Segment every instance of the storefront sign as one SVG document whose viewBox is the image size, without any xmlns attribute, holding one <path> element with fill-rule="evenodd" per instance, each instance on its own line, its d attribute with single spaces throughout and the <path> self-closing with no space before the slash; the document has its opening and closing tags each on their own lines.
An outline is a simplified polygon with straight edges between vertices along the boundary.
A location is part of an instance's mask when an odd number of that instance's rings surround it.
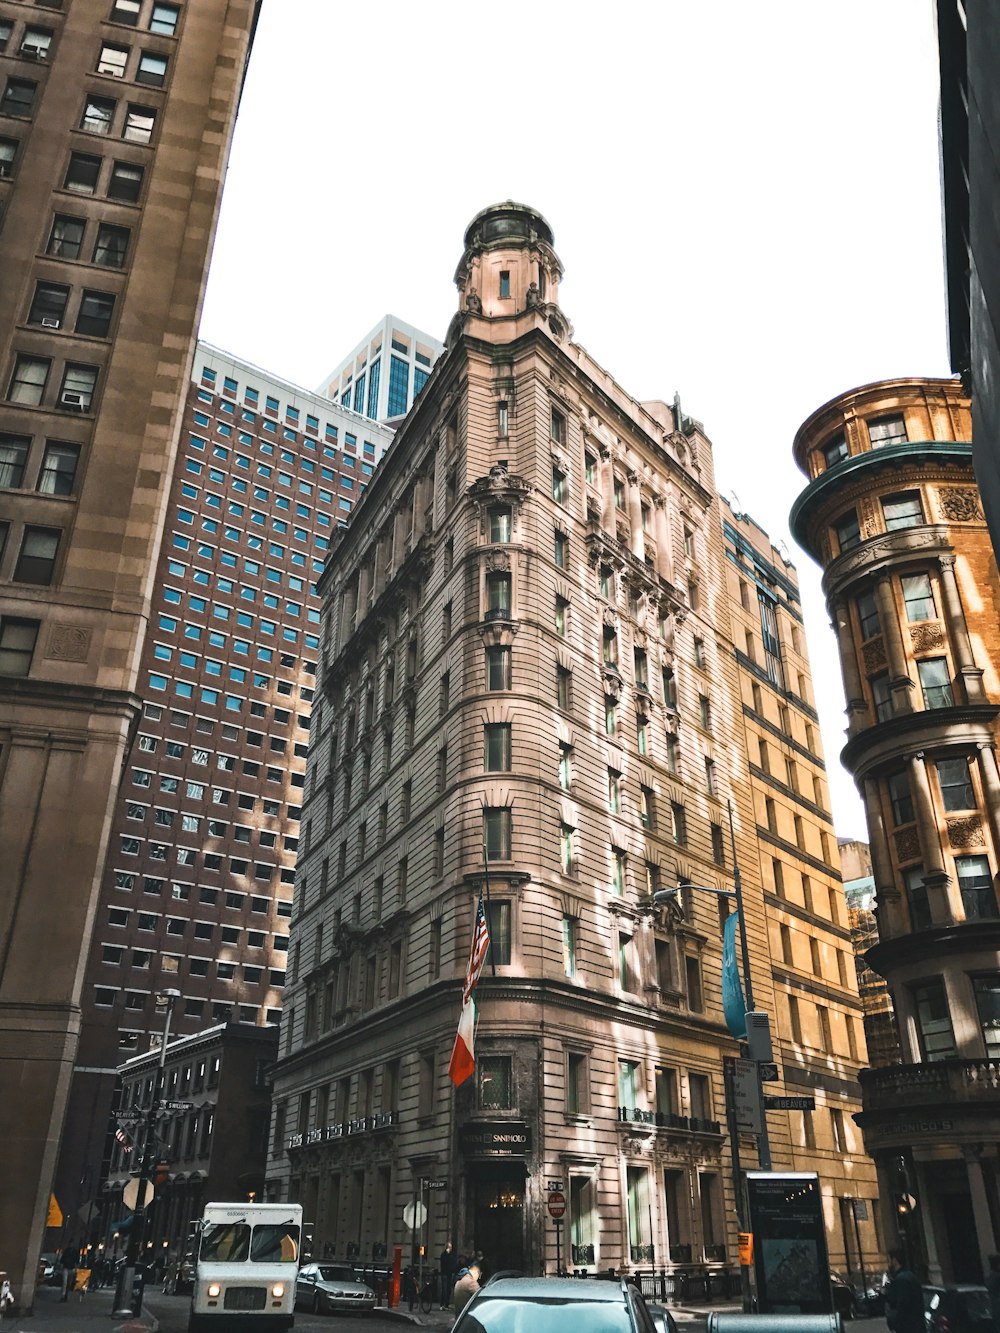
<svg viewBox="0 0 1000 1333">
<path fill-rule="evenodd" d="M 529 1126 L 525 1122 L 515 1121 L 499 1122 L 469 1122 L 459 1128 L 459 1150 L 464 1156 L 484 1158 L 523 1157 L 531 1150 L 531 1134 Z"/>
</svg>

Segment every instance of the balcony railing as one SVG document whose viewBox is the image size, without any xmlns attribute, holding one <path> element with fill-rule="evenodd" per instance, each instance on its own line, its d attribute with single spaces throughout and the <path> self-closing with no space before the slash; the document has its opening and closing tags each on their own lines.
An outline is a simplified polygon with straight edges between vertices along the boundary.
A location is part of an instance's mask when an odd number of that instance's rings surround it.
<svg viewBox="0 0 1000 1333">
<path fill-rule="evenodd" d="M 653 1263 L 655 1256 L 655 1248 L 653 1244 L 632 1244 L 630 1247 L 630 1255 L 632 1263 Z"/>
<path fill-rule="evenodd" d="M 720 1122 L 709 1119 L 679 1115 L 669 1112 L 651 1111 L 621 1105 L 618 1109 L 618 1118 L 620 1122 L 627 1123 L 655 1125 L 659 1128 L 676 1130 L 686 1132 L 719 1134 L 723 1131 Z"/>
<path fill-rule="evenodd" d="M 865 1110 L 871 1110 L 926 1107 L 942 1104 L 1000 1102 L 1000 1059 L 948 1059 L 934 1062 L 860 1070 Z"/>
<path fill-rule="evenodd" d="M 593 1244 L 574 1244 L 571 1248 L 571 1254 L 572 1262 L 578 1265 L 593 1264 L 596 1262 L 595 1253 L 595 1248 Z"/>
</svg>

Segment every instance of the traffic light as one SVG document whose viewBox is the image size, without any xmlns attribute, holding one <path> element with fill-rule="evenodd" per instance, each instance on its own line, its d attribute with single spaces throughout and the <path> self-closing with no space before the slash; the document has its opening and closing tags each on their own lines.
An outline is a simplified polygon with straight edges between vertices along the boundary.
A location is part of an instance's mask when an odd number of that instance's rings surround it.
<svg viewBox="0 0 1000 1333">
<path fill-rule="evenodd" d="M 170 1168 L 170 1164 L 164 1161 L 159 1161 L 154 1165 L 153 1182 L 156 1187 L 160 1187 L 166 1184 L 169 1180 Z"/>
</svg>

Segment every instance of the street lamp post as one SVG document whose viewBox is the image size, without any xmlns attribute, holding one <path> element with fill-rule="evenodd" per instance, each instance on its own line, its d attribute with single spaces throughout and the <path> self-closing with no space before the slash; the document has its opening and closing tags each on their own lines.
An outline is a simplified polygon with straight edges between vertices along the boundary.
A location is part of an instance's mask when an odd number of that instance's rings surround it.
<svg viewBox="0 0 1000 1333">
<path fill-rule="evenodd" d="M 137 1317 L 141 1312 L 145 1278 L 143 1263 L 148 1210 L 146 1192 L 152 1188 L 151 1179 L 155 1156 L 155 1120 L 163 1087 L 166 1053 L 174 1004 L 182 993 L 176 989 L 166 989 L 156 993 L 156 1002 L 165 1006 L 164 1028 L 149 1105 L 145 1110 L 142 1140 L 142 1149 L 139 1159 L 138 1186 L 133 1222 L 124 1266 L 119 1278 L 115 1296 L 114 1317 Z"/>
</svg>

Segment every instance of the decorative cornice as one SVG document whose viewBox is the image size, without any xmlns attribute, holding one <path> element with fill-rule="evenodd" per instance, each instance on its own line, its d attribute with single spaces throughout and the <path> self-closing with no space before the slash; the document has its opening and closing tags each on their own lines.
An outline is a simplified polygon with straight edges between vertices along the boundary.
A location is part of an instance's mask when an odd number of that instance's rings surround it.
<svg viewBox="0 0 1000 1333">
<path fill-rule="evenodd" d="M 896 715 L 867 727 L 849 740 L 841 752 L 840 760 L 857 781 L 871 775 L 881 767 L 924 750 L 967 749 L 976 745 L 992 743 L 994 722 L 1000 713 L 1000 705 L 978 704 L 919 710 Z"/>
</svg>

